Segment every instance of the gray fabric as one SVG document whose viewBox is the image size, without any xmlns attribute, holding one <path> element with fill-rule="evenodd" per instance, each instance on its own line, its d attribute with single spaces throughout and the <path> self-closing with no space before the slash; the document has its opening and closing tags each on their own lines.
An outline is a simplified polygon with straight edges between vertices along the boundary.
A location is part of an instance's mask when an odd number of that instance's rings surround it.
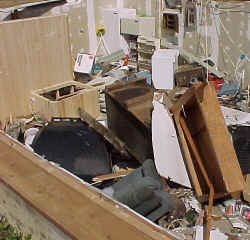
<svg viewBox="0 0 250 240">
<path fill-rule="evenodd" d="M 171 196 L 168 192 L 164 191 L 164 186 L 159 175 L 156 170 L 153 160 L 149 159 L 144 162 L 142 166 L 137 169 L 112 186 L 114 190 L 114 194 L 113 197 L 120 202 L 127 205 L 134 210 L 139 213 L 151 220 L 155 221 L 167 213 L 173 210 L 174 206 L 174 201 Z"/>
<path fill-rule="evenodd" d="M 160 186 L 159 183 L 150 177 L 143 177 L 145 178 L 140 178 L 139 181 L 136 181 L 132 183 L 128 183 L 121 188 L 120 189 L 114 188 L 114 198 L 120 202 L 125 204 L 132 208 L 133 209 L 143 202 L 153 197 L 154 190 L 158 190 Z"/>
<path fill-rule="evenodd" d="M 124 188 L 129 184 L 134 184 L 134 183 L 139 181 L 143 178 L 146 177 L 150 177 L 159 182 L 159 188 L 163 190 L 164 186 L 159 175 L 156 170 L 153 160 L 149 159 L 145 161 L 142 166 L 138 168 L 130 174 L 125 177 L 115 184 L 113 185 L 114 191 L 117 191 Z"/>
<path fill-rule="evenodd" d="M 151 220 L 154 221 L 158 220 L 159 218 L 163 216 L 167 213 L 171 212 L 174 208 L 174 201 L 170 194 L 168 192 L 164 191 L 160 191 L 156 190 L 155 192 L 154 190 L 154 195 L 159 198 L 161 199 L 160 204 L 161 206 L 154 211 L 152 212 L 148 215 L 146 217 Z"/>
<path fill-rule="evenodd" d="M 141 169 L 142 169 L 141 167 L 135 170 L 131 173 L 128 175 L 124 177 L 119 181 L 113 185 L 113 187 L 114 191 L 118 191 L 122 189 L 126 188 L 127 185 L 131 185 L 132 183 L 132 185 L 136 182 L 140 181 L 143 177 Z"/>
<path fill-rule="evenodd" d="M 153 160 L 149 159 L 145 161 L 142 166 L 142 175 L 146 177 L 151 177 L 156 181 L 158 181 L 160 185 L 160 189 L 164 189 L 164 185 L 162 181 L 160 176 L 157 171 Z"/>
<path fill-rule="evenodd" d="M 138 206 L 134 209 L 135 211 L 144 216 L 148 215 L 150 213 L 156 209 L 161 206 L 161 199 L 157 197 L 154 194 L 153 197 L 143 202 Z"/>
</svg>

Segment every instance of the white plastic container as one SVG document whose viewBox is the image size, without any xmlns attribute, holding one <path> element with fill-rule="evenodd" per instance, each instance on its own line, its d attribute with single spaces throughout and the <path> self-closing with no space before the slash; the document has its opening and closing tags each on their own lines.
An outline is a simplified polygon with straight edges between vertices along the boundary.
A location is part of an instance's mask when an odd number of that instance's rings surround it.
<svg viewBox="0 0 250 240">
<path fill-rule="evenodd" d="M 173 89 L 174 87 L 174 74 L 177 67 L 178 61 L 179 50 L 171 49 L 160 49 L 155 51 L 152 57 L 152 80 L 155 88 L 158 89 Z"/>
</svg>

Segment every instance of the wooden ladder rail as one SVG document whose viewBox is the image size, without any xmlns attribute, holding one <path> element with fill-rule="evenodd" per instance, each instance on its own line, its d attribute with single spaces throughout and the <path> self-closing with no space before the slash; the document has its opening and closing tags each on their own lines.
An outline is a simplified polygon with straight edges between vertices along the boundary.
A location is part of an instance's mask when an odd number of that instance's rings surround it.
<svg viewBox="0 0 250 240">
<path fill-rule="evenodd" d="M 184 119 L 180 114 L 179 117 L 179 122 L 186 138 L 193 152 L 194 156 L 196 159 L 202 174 L 205 180 L 205 181 L 209 188 L 209 203 L 207 212 L 206 227 L 205 236 L 205 240 L 209 240 L 210 236 L 211 219 L 213 202 L 214 198 L 214 188 L 210 180 L 202 162 L 200 155 L 195 144 L 193 140 L 190 132 Z"/>
</svg>

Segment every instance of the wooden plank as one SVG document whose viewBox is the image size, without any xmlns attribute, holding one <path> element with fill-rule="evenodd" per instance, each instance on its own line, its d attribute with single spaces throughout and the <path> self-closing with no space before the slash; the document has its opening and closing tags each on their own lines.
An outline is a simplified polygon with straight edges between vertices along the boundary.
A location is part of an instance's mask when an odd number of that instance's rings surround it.
<svg viewBox="0 0 250 240">
<path fill-rule="evenodd" d="M 119 178 L 124 177 L 133 172 L 134 170 L 135 169 L 131 169 L 127 170 L 121 170 L 115 173 L 109 174 L 98 176 L 93 178 L 92 181 L 98 183 L 109 180 Z"/>
<path fill-rule="evenodd" d="M 250 203 L 250 175 L 249 173 L 246 177 L 246 178 L 243 194 L 244 200 Z"/>
<path fill-rule="evenodd" d="M 0 120 L 2 121 L 11 115 L 16 116 L 31 114 L 30 97 L 30 91 L 52 85 L 57 83 L 69 81 L 73 80 L 72 71 L 71 56 L 69 44 L 68 31 L 68 24 L 66 15 L 61 16 L 34 18 L 0 23 L 0 34 L 1 38 L 0 45 L 1 52 L 0 57 L 0 107 Z"/>
<path fill-rule="evenodd" d="M 126 157 L 133 156 L 133 152 L 130 152 L 127 147 L 125 143 L 120 140 L 109 128 L 107 128 L 97 121 L 90 115 L 85 111 L 84 110 L 79 108 L 79 114 L 81 118 L 81 120 L 88 124 L 90 128 L 91 127 L 92 128 L 107 140 L 117 151 L 123 155 L 128 156 Z"/>
<path fill-rule="evenodd" d="M 206 216 L 206 225 L 205 236 L 205 240 L 209 240 L 210 236 L 211 218 L 213 204 L 214 196 L 214 189 L 212 184 L 206 171 L 206 170 L 203 165 L 202 160 L 199 153 L 197 148 L 193 140 L 190 132 L 183 117 L 181 115 L 180 118 L 180 124 L 184 132 L 186 138 L 191 150 L 193 153 L 194 157 L 195 157 L 201 171 L 203 178 L 204 176 L 205 181 L 209 188 L 209 203 Z"/>
<path fill-rule="evenodd" d="M 59 1 L 63 1 L 61 0 L 1 0 L 0 3 L 0 8 L 12 8 L 9 10 L 13 10 L 19 8 L 23 8 L 29 6 L 36 5 L 44 3 L 54 2 Z"/>
<path fill-rule="evenodd" d="M 180 115 L 178 114 L 174 114 L 174 119 L 176 124 L 176 128 L 178 132 L 180 141 L 180 146 L 182 147 L 183 153 L 185 157 L 185 163 L 188 169 L 188 172 L 194 189 L 198 198 L 201 198 L 203 194 L 201 185 L 199 181 L 198 176 L 195 169 L 195 163 L 194 163 L 190 152 L 186 141 L 185 136 L 180 124 L 179 119 Z"/>
<path fill-rule="evenodd" d="M 9 138 L 2 132 L 0 132 L 0 181 L 4 183 L 47 219 L 48 219 L 65 233 L 73 239 L 104 240 L 116 239 L 125 240 L 129 239 L 138 240 L 146 239 L 151 240 L 163 239 L 164 240 L 177 240 L 174 236 L 134 213 L 127 208 L 107 197 L 88 185 L 83 183 L 69 174 L 61 170 L 50 164 L 25 148 L 20 144 Z"/>
<path fill-rule="evenodd" d="M 23 235 L 24 236 L 28 234 L 32 234 L 32 239 L 44 239 L 69 240 L 73 240 L 64 233 L 64 232 L 53 224 L 49 220 L 45 218 L 39 213 L 30 205 L 26 202 L 15 192 L 4 183 L 0 181 L 0 202 L 1 200 L 0 209 L 1 215 L 6 216 L 6 217 L 11 225 L 22 231 Z"/>
</svg>

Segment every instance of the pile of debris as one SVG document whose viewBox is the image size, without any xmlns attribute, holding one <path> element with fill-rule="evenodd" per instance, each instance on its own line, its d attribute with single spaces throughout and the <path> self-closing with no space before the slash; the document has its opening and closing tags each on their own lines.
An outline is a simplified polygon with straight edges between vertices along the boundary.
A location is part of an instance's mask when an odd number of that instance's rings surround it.
<svg viewBox="0 0 250 240">
<path fill-rule="evenodd" d="M 82 109 L 78 109 L 80 118 L 53 118 L 49 121 L 37 115 L 27 118 L 12 119 L 6 124 L 4 129 L 7 134 L 20 141 L 28 148 L 59 167 L 63 168 L 100 189 L 106 194 L 162 227 L 172 231 L 183 239 L 202 239 L 203 234 L 211 239 L 249 239 L 250 234 L 249 175 L 248 161 L 249 155 L 249 137 L 246 130 L 248 130 L 249 114 L 230 109 L 226 107 L 220 107 L 213 86 L 206 83 L 201 83 L 189 89 L 175 89 L 171 91 L 157 91 L 150 87 L 145 79 L 115 83 L 105 88 L 106 109 L 108 128 Z M 229 132 L 224 122 L 224 117 L 232 135 L 233 143 L 229 137 Z M 245 182 L 242 172 L 247 176 Z M 244 115 L 237 117 L 240 113 Z"/>
<path fill-rule="evenodd" d="M 69 45 L 68 20 L 65 15 L 30 19 L 14 22 L 0 23 L 0 34 L 6 36 L 12 26 L 16 32 L 28 28 L 27 39 L 21 36 L 18 50 L 20 56 L 28 56 L 20 65 L 17 71 L 23 73 L 22 78 L 28 83 L 18 92 L 14 102 L 3 108 L 1 115 L 1 129 L 8 135 L 22 143 L 25 147 L 49 161 L 57 167 L 65 170 L 100 190 L 114 200 L 126 205 L 133 211 L 163 228 L 174 233 L 180 239 L 201 240 L 250 239 L 250 116 L 249 89 L 243 89 L 243 75 L 236 74 L 239 81 L 227 82 L 209 64 L 194 57 L 189 62 L 186 53 L 177 49 L 162 49 L 160 39 L 142 35 L 126 34 L 128 18 L 121 20 L 121 32 L 129 47 L 129 54 L 121 49 L 110 51 L 104 37 L 106 28 L 98 28 L 96 32 L 99 42 L 95 53 L 90 54 L 81 50 L 74 60 L 74 71 L 71 70 L 72 58 Z M 140 26 L 156 19 L 139 17 L 133 24 Z M 26 42 L 31 42 L 35 49 L 46 49 L 40 57 L 30 48 L 26 46 Z M 48 85 L 48 80 L 57 69 L 61 74 Z M 12 63 L 13 56 L 7 52 L 5 61 Z M 4 86 L 7 97 L 11 92 L 6 80 Z M 8 46 L 9 52 L 14 48 L 9 41 Z M 51 55 L 57 57 L 48 64 Z M 34 44 L 39 37 L 40 46 Z M 39 65 L 46 60 L 46 67 Z M 247 56 L 241 55 L 242 62 Z M 104 47 L 100 55 L 100 46 Z M 32 67 L 26 69 L 26 63 Z M 11 82 L 12 86 L 16 86 L 16 82 Z M 66 49 L 63 53 L 57 50 Z"/>
</svg>

